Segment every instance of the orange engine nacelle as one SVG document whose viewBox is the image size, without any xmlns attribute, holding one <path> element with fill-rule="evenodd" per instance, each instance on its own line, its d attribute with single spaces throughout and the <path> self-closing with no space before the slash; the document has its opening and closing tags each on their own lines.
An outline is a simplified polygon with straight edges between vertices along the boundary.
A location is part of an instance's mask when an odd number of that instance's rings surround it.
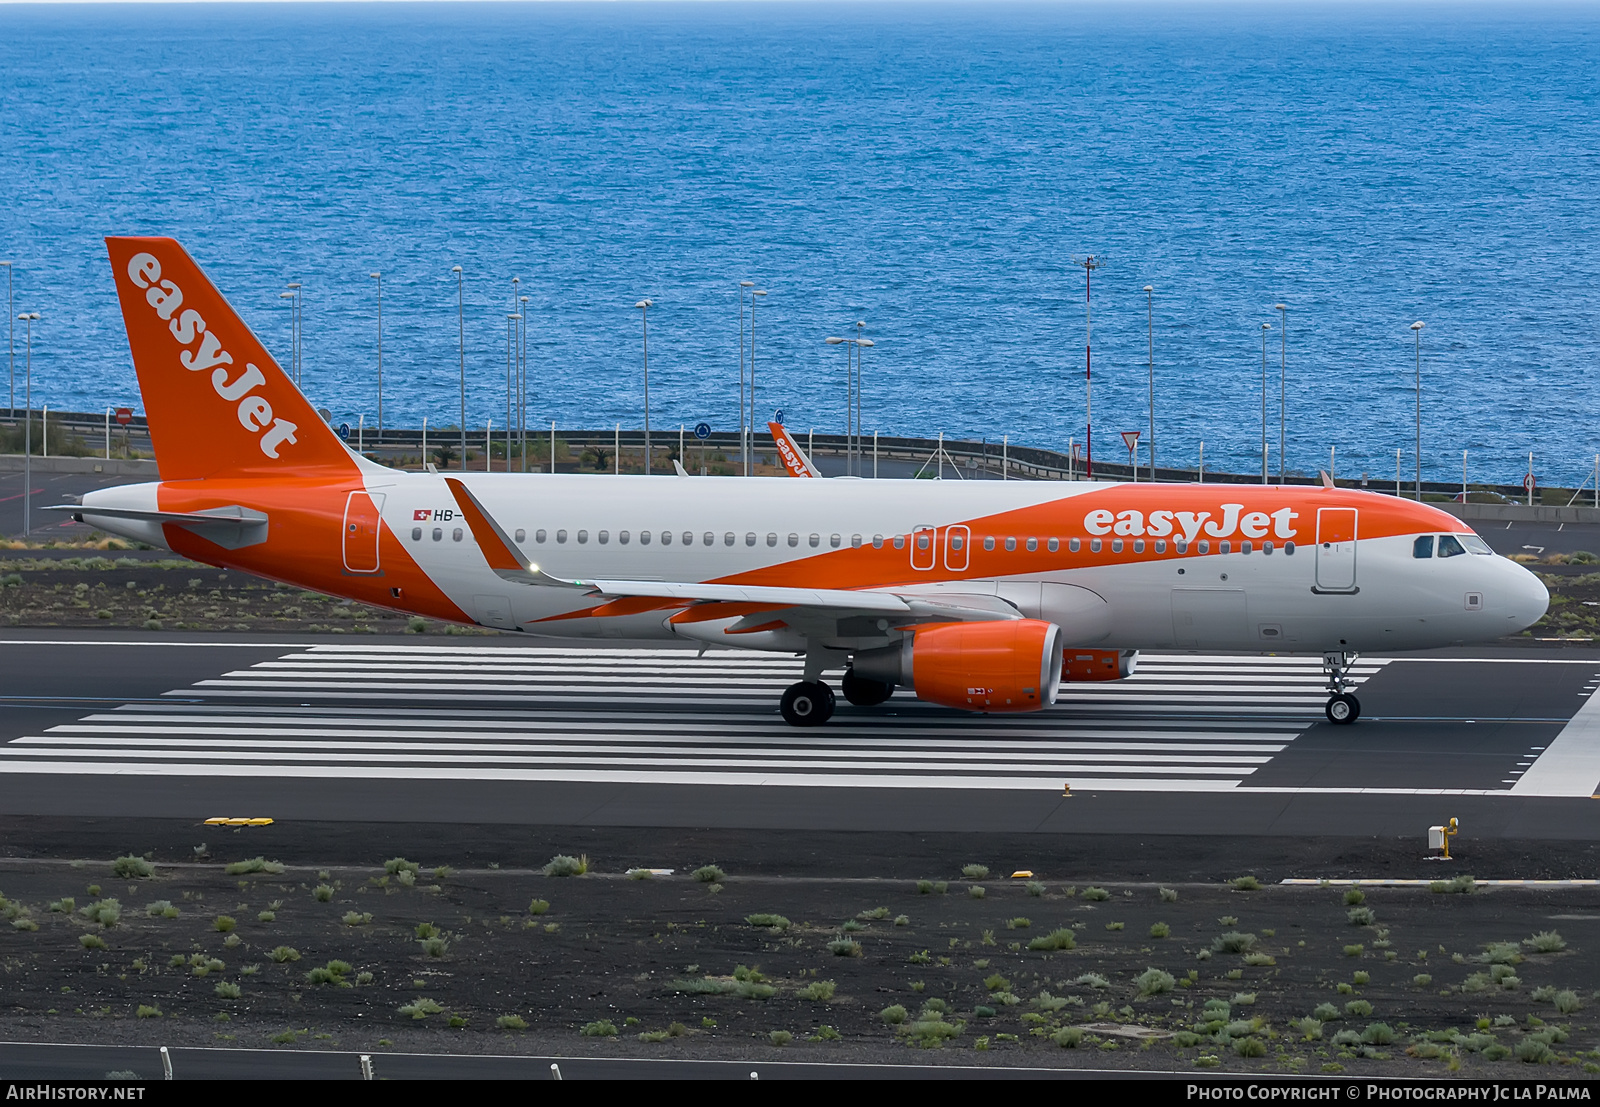
<svg viewBox="0 0 1600 1107">
<path fill-rule="evenodd" d="M 1064 653 L 1063 668 L 1063 679 L 1067 682 L 1098 682 L 1124 679 L 1133 675 L 1137 662 L 1137 651 L 1069 649 Z"/>
<path fill-rule="evenodd" d="M 899 647 L 856 655 L 852 666 L 858 676 L 894 684 L 910 684 L 921 700 L 961 709 L 990 712 L 1020 712 L 1037 710 L 1054 702 L 1061 683 L 1061 628 L 1050 622 L 1025 619 L 987 622 L 934 624 L 915 628 Z"/>
</svg>

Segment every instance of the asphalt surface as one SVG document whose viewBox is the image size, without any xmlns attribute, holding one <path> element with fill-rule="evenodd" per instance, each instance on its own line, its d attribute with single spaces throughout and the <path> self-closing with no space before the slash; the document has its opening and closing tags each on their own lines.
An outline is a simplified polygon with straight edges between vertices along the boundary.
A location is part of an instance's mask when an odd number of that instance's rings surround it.
<svg viewBox="0 0 1600 1107">
<path fill-rule="evenodd" d="M 91 528 L 73 522 L 65 513 L 42 511 L 42 507 L 73 502 L 88 491 L 113 485 L 137 483 L 137 479 L 125 475 L 45 472 L 36 470 L 31 475 L 33 479 L 25 484 L 23 472 L 0 471 L 0 537 L 19 537 L 23 528 L 24 490 L 31 487 L 31 534 L 34 541 L 65 540 L 86 535 Z"/>
<path fill-rule="evenodd" d="M 897 697 L 877 710 L 842 706 L 828 727 L 796 732 L 777 717 L 776 693 L 799 673 L 794 659 L 677 651 L 531 649 L 525 639 L 351 636 L 280 641 L 220 635 L 8 631 L 0 640 L 0 814 L 166 817 L 249 813 L 301 819 L 603 826 L 1215 834 L 1418 834 L 1428 823 L 1459 816 L 1481 837 L 1594 839 L 1600 832 L 1592 795 L 1600 785 L 1588 698 L 1600 682 L 1600 650 L 1527 646 L 1445 651 L 1423 657 L 1362 659 L 1362 720 L 1350 728 L 1327 725 L 1314 661 L 1150 655 L 1133 681 L 1069 687 L 1053 711 L 1007 718 L 962 715 Z"/>
</svg>

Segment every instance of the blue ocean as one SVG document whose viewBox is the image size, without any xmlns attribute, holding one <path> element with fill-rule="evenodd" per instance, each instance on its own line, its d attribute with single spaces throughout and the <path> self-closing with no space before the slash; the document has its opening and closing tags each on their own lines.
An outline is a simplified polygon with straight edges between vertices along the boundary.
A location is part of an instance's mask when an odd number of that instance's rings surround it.
<svg viewBox="0 0 1600 1107">
<path fill-rule="evenodd" d="M 303 388 L 339 419 L 376 421 L 377 271 L 382 275 L 386 422 L 457 422 L 459 264 L 470 426 L 506 419 L 506 314 L 525 295 L 532 426 L 638 426 L 643 419 L 640 298 L 648 297 L 651 424 L 738 425 L 741 279 L 767 292 L 756 311 L 757 408 L 801 429 L 844 429 L 845 352 L 824 342 L 864 322 L 864 429 L 1064 447 L 1085 435 L 1085 271 L 1074 260 L 1093 254 L 1094 453 L 1125 459 L 1119 430 L 1147 430 L 1152 345 L 1157 463 L 1235 469 L 1259 469 L 1264 338 L 1273 472 L 1277 470 L 1278 374 L 1286 371 L 1286 465 L 1385 476 L 1414 467 L 1416 320 L 1421 330 L 1422 456 L 1428 478 L 1485 480 L 1519 480 L 1531 451 L 1541 483 L 1578 483 L 1600 451 L 1600 101 L 1600 9 L 1579 5 L 737 4 L 12 5 L 0 8 L 0 256 L 15 262 L 15 311 L 39 310 L 32 348 L 36 404 L 87 411 L 138 400 L 101 236 L 111 232 L 176 235 L 286 365 L 291 341 L 286 283 L 303 285 Z"/>
</svg>

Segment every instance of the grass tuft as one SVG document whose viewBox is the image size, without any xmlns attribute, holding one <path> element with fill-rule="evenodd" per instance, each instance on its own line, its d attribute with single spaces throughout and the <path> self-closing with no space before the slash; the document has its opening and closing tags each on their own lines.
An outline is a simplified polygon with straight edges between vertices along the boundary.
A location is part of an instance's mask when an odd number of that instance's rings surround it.
<svg viewBox="0 0 1600 1107">
<path fill-rule="evenodd" d="M 842 938 L 828 942 L 826 947 L 829 952 L 837 956 L 852 957 L 858 957 L 862 955 L 862 948 L 859 942 L 846 938 Z"/>
<path fill-rule="evenodd" d="M 589 862 L 586 854 L 576 858 L 567 855 L 561 855 L 557 854 L 541 870 L 546 877 L 567 877 L 584 875 L 589 869 Z"/>
<path fill-rule="evenodd" d="M 1082 893 L 1082 898 L 1090 901 L 1101 902 L 1109 900 L 1111 897 L 1109 892 L 1103 888 L 1091 886 L 1085 888 Z"/>
<path fill-rule="evenodd" d="M 525 1019 L 517 1015 L 507 1015 L 496 1018 L 496 1025 L 499 1029 L 521 1031 L 526 1030 L 528 1025 Z"/>
<path fill-rule="evenodd" d="M 815 981 L 796 991 L 797 998 L 813 1001 L 824 1002 L 830 1001 L 834 996 L 836 988 L 835 982 L 830 980 Z"/>
<path fill-rule="evenodd" d="M 120 902 L 114 898 L 104 898 L 79 909 L 79 914 L 92 922 L 97 923 L 104 928 L 111 928 L 117 925 L 121 914 Z M 98 894 L 98 887 L 92 889 L 91 894 Z"/>
<path fill-rule="evenodd" d="M 1473 892 L 1475 885 L 1474 877 L 1467 875 L 1459 875 L 1447 881 L 1443 880 L 1431 882 L 1429 886 L 1431 892 L 1438 894 L 1469 894 Z"/>
<path fill-rule="evenodd" d="M 1049 933 L 1032 939 L 1027 946 L 1028 950 L 1041 951 L 1058 951 L 1075 949 L 1076 941 L 1074 932 L 1068 928 L 1059 928 Z"/>
<path fill-rule="evenodd" d="M 715 883 L 720 884 L 726 881 L 726 873 L 714 864 L 708 864 L 692 871 L 691 878 L 697 882 L 710 884 Z"/>
<path fill-rule="evenodd" d="M 1170 937 L 1171 930 L 1169 925 L 1163 922 L 1152 924 L 1149 933 L 1150 938 L 1163 939 Z"/>
<path fill-rule="evenodd" d="M 528 909 L 529 914 L 537 916 L 545 914 L 549 910 L 550 906 L 549 901 L 542 899 L 535 899 L 530 902 Z"/>
<path fill-rule="evenodd" d="M 745 920 L 750 926 L 780 930 L 785 930 L 791 927 L 791 921 L 782 915 L 765 913 L 758 913 L 747 916 Z"/>
<path fill-rule="evenodd" d="M 214 930 L 219 933 L 230 933 L 236 929 L 237 923 L 235 919 L 230 916 L 222 915 L 215 918 L 212 925 Z"/>
<path fill-rule="evenodd" d="M 1348 1001 L 1344 1006 L 1344 1014 L 1350 1017 L 1369 1017 L 1373 1011 L 1372 1003 L 1362 999 Z"/>
<path fill-rule="evenodd" d="M 970 898 L 981 899 L 985 897 L 986 891 L 984 887 L 980 885 L 971 885 L 968 890 Z"/>
<path fill-rule="evenodd" d="M 157 900 L 146 905 L 145 910 L 146 915 L 150 917 L 173 918 L 180 917 L 181 911 L 167 900 Z M 67 905 L 67 910 L 71 909 L 72 900 L 60 901 Z M 55 910 L 56 906 L 52 904 L 50 909 Z"/>
<path fill-rule="evenodd" d="M 438 1002 L 430 998 L 420 997 L 411 1003 L 398 1007 L 399 1013 L 409 1016 L 414 1020 L 422 1020 L 430 1015 L 442 1013 L 444 1009 Z"/>
<path fill-rule="evenodd" d="M 1174 889 L 1162 887 L 1158 889 L 1159 898 L 1163 902 L 1175 902 L 1178 898 L 1178 892 Z"/>
<path fill-rule="evenodd" d="M 369 913 L 359 913 L 353 910 L 345 913 L 340 919 L 346 926 L 357 926 L 370 924 L 373 916 Z"/>
<path fill-rule="evenodd" d="M 904 1023 L 908 1015 L 906 1007 L 896 1004 L 887 1007 L 880 1011 L 879 1016 L 882 1021 L 891 1025 L 899 1025 Z"/>
<path fill-rule="evenodd" d="M 1375 915 L 1371 909 L 1363 906 L 1351 907 L 1347 912 L 1347 924 L 1355 926 L 1372 926 L 1375 921 Z"/>
<path fill-rule="evenodd" d="M 86 949 L 97 950 L 103 950 L 107 948 L 107 945 L 99 935 L 92 933 L 87 933 L 80 936 L 79 940 L 82 947 Z"/>
<path fill-rule="evenodd" d="M 793 1040 L 793 1034 L 788 1030 L 773 1030 L 769 1032 L 769 1039 L 774 1046 L 782 1047 L 787 1045 Z"/>
<path fill-rule="evenodd" d="M 1548 953 L 1555 952 L 1565 949 L 1567 943 L 1557 931 L 1540 931 L 1523 940 L 1522 945 L 1537 953 Z"/>
<path fill-rule="evenodd" d="M 1041 897 L 1045 894 L 1046 886 L 1042 883 L 1038 881 L 1029 881 L 1025 886 L 1025 890 L 1028 895 L 1032 897 Z"/>
<path fill-rule="evenodd" d="M 240 999 L 242 992 L 241 988 L 237 983 L 222 982 L 215 985 L 214 992 L 220 998 L 233 1000 Z"/>
<path fill-rule="evenodd" d="M 230 863 L 225 866 L 225 874 L 232 876 L 263 873 L 271 875 L 276 875 L 284 872 L 284 867 L 282 863 L 275 861 L 267 861 L 262 855 L 242 861 Z"/>
<path fill-rule="evenodd" d="M 586 1024 L 578 1030 L 581 1036 L 590 1037 L 615 1037 L 618 1033 L 616 1025 L 608 1020 L 598 1020 Z"/>
<path fill-rule="evenodd" d="M 301 956 L 297 949 L 284 945 L 273 948 L 268 954 L 269 959 L 280 964 L 298 961 Z"/>
<path fill-rule="evenodd" d="M 313 891 L 313 896 L 316 901 L 325 903 L 330 902 L 333 898 L 335 890 L 332 886 L 325 884 L 319 884 Z"/>
<path fill-rule="evenodd" d="M 1346 906 L 1361 906 L 1365 901 L 1365 893 L 1360 888 L 1352 887 L 1347 889 L 1344 893 L 1343 899 Z"/>
<path fill-rule="evenodd" d="M 113 874 L 123 879 L 146 878 L 153 876 L 155 867 L 147 860 L 136 855 L 127 855 L 116 858 L 112 865 Z"/>
<path fill-rule="evenodd" d="M 1170 973 L 1151 967 L 1135 978 L 1134 983 L 1140 996 L 1152 996 L 1172 991 L 1176 984 L 1175 978 Z"/>
<path fill-rule="evenodd" d="M 1256 934 L 1230 931 L 1224 933 L 1213 940 L 1211 948 L 1216 952 L 1233 953 L 1247 953 L 1255 946 L 1258 940 Z"/>
<path fill-rule="evenodd" d="M 158 1018 L 162 1017 L 162 1012 L 158 1006 L 148 1005 L 139 1005 L 136 1010 L 136 1017 L 141 1019 L 146 1018 Z"/>
<path fill-rule="evenodd" d="M 1557 1011 L 1564 1015 L 1575 1013 L 1582 1005 L 1578 995 L 1570 990 L 1561 990 L 1554 995 L 1553 1001 Z"/>
<path fill-rule="evenodd" d="M 1031 919 L 1021 916 L 1007 920 L 1006 925 L 1008 929 L 1026 929 L 1031 927 Z"/>
<path fill-rule="evenodd" d="M 1245 875 L 1231 879 L 1231 883 L 1235 890 L 1244 891 L 1251 891 L 1260 890 L 1262 886 L 1260 880 L 1253 875 Z"/>
<path fill-rule="evenodd" d="M 990 871 L 987 866 L 979 864 L 969 864 L 964 866 L 961 871 L 962 877 L 967 880 L 983 880 L 988 878 Z"/>
</svg>

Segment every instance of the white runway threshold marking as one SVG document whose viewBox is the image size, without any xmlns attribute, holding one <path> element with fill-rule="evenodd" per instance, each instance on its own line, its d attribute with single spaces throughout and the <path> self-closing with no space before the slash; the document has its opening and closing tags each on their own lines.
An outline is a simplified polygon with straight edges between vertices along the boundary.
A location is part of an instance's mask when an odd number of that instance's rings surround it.
<svg viewBox="0 0 1600 1107">
<path fill-rule="evenodd" d="M 0 770 L 18 773 L 368 779 L 426 779 L 938 789 L 1059 790 L 1067 781 L 1080 790 L 1220 791 L 1236 788 L 1322 717 L 1323 679 L 1317 658 L 1177 656 L 1148 657 L 1129 681 L 1064 686 L 1057 706 L 1028 716 L 986 716 L 947 711 L 900 693 L 880 709 L 854 709 L 841 698 L 832 723 L 816 729 L 790 728 L 777 713 L 777 697 L 802 674 L 798 658 L 718 653 L 700 659 L 680 651 L 338 644 L 306 647 L 166 693 L 169 702 L 126 703 L 0 746 Z M 1388 662 L 1364 659 L 1351 675 L 1359 684 Z"/>
<path fill-rule="evenodd" d="M 1589 696 L 1563 729 L 1547 746 L 1510 790 L 1514 796 L 1588 797 L 1600 790 L 1600 697 Z"/>
</svg>

